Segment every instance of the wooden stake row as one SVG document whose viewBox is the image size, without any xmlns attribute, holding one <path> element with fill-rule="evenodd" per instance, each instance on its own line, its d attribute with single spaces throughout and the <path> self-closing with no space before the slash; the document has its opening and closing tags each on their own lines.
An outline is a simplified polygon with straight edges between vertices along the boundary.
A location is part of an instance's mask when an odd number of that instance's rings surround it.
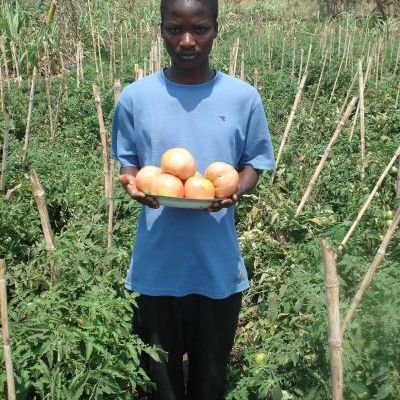
<svg viewBox="0 0 400 400">
<path fill-rule="evenodd" d="M 296 211 L 296 216 L 298 216 L 303 208 L 312 190 L 327 159 L 330 153 L 346 123 L 355 105 L 357 98 L 353 97 L 352 101 L 351 101 L 341 119 L 336 129 L 334 134 L 331 139 L 314 173 Z"/>
<path fill-rule="evenodd" d="M 360 287 L 355 296 L 349 308 L 346 313 L 345 317 L 343 321 L 341 330 L 342 336 L 345 331 L 347 326 L 351 319 L 357 307 L 365 293 L 372 281 L 372 279 L 378 267 L 382 262 L 385 256 L 387 247 L 397 228 L 400 222 L 400 205 L 395 214 L 391 224 L 385 235 L 383 240 L 368 271 L 363 280 Z"/>
<path fill-rule="evenodd" d="M 390 161 L 381 175 L 367 199 L 362 207 L 359 212 L 355 220 L 339 246 L 338 251 L 341 252 L 347 243 L 352 234 L 358 225 L 362 217 L 368 208 L 372 200 L 382 184 L 385 178 L 397 160 L 400 156 L 400 145 L 396 151 L 394 155 Z"/>
</svg>

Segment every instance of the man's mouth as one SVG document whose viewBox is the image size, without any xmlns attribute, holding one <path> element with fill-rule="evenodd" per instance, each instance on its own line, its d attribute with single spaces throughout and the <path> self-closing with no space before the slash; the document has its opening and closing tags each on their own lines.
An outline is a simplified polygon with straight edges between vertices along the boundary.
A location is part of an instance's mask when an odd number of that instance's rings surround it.
<svg viewBox="0 0 400 400">
<path fill-rule="evenodd" d="M 197 55 L 197 53 L 195 52 L 182 52 L 178 53 L 179 58 L 183 59 L 184 60 L 190 60 L 194 59 Z"/>
</svg>

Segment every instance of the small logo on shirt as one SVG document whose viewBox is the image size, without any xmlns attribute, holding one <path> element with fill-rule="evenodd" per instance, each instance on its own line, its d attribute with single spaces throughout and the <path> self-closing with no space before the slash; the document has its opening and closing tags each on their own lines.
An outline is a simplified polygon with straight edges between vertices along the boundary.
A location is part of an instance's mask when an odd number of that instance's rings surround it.
<svg viewBox="0 0 400 400">
<path fill-rule="evenodd" d="M 217 116 L 223 121 L 227 120 L 226 119 L 226 116 Z"/>
</svg>

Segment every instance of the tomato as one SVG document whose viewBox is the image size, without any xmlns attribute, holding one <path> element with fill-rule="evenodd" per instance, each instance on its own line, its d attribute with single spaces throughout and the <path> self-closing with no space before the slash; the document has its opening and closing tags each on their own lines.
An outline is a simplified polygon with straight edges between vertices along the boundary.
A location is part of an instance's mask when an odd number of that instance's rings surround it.
<svg viewBox="0 0 400 400">
<path fill-rule="evenodd" d="M 263 352 L 257 352 L 254 357 L 254 361 L 256 364 L 261 365 L 265 363 L 266 359 L 266 354 Z"/>
<path fill-rule="evenodd" d="M 212 162 L 207 168 L 205 172 L 205 178 L 209 179 L 213 184 L 215 188 L 215 196 L 219 198 L 227 198 L 233 195 L 236 191 L 238 186 L 239 180 L 239 175 L 232 165 L 224 162 Z"/>
<path fill-rule="evenodd" d="M 386 217 L 388 220 L 392 220 L 394 215 L 393 212 L 394 211 L 388 210 L 386 213 Z"/>
<path fill-rule="evenodd" d="M 179 178 L 183 181 L 196 174 L 197 169 L 196 168 L 195 161 L 193 157 L 189 151 L 183 148 L 172 148 L 164 152 L 161 158 L 160 165 L 163 172 L 173 175 Z"/>
</svg>

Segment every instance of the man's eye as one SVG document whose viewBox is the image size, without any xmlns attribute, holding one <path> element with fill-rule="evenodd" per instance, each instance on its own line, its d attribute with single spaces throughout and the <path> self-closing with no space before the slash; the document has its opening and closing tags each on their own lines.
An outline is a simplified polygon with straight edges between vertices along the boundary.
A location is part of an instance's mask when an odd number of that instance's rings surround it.
<svg viewBox="0 0 400 400">
<path fill-rule="evenodd" d="M 208 31 L 208 28 L 204 26 L 200 26 L 196 28 L 196 33 L 200 34 L 204 33 Z"/>
<path fill-rule="evenodd" d="M 181 30 L 177 27 L 170 27 L 167 29 L 169 33 L 174 34 L 178 34 L 180 31 Z"/>
</svg>

